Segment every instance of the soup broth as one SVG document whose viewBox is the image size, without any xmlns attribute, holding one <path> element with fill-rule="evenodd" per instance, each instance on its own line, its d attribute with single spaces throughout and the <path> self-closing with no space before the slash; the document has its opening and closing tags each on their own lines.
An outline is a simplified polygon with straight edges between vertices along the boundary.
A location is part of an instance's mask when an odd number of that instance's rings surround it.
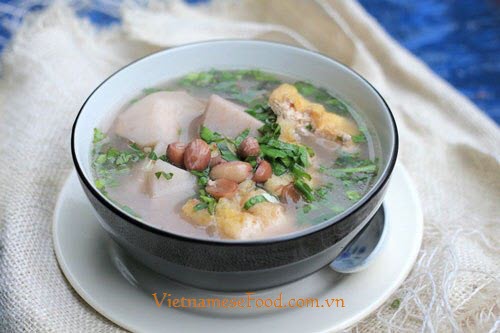
<svg viewBox="0 0 500 333">
<path fill-rule="evenodd" d="M 257 239 L 290 233 L 333 218 L 353 205 L 369 190 L 378 171 L 377 152 L 377 139 L 369 130 L 360 113 L 330 92 L 307 82 L 258 70 L 212 70 L 204 72 L 192 73 L 158 87 L 144 89 L 140 95 L 124 104 L 108 129 L 95 129 L 91 159 L 96 187 L 109 199 L 130 214 L 155 227 L 191 237 L 225 239 Z"/>
</svg>

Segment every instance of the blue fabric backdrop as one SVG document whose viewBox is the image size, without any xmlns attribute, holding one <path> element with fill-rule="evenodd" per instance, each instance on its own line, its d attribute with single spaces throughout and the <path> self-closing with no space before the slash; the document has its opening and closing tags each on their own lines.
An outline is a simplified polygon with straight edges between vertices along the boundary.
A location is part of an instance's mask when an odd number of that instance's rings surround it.
<svg viewBox="0 0 500 333">
<path fill-rule="evenodd" d="M 494 0 L 359 0 L 369 13 L 375 17 L 390 34 L 404 46 L 423 60 L 437 73 L 466 95 L 499 124 L 500 118 L 500 1 Z M 11 37 L 10 26 L 22 19 L 24 9 L 14 15 L 5 13 L 17 8 L 19 2 L 15 0 L 0 0 L 0 53 Z M 79 15 L 87 17 L 95 24 L 102 27 L 119 23 L 118 19 L 82 5 L 77 10 Z M 28 7 L 29 11 L 41 10 L 44 6 L 34 5 Z M 186 0 L 191 3 L 202 2 L 207 0 Z M 91 0 L 95 5 L 103 0 Z"/>
</svg>

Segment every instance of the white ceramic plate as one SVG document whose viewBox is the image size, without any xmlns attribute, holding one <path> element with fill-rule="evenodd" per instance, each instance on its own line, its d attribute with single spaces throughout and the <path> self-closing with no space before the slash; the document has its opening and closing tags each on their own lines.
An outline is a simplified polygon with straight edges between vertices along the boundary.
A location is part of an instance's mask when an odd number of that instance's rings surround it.
<svg viewBox="0 0 500 333">
<path fill-rule="evenodd" d="M 417 256 L 421 243 L 423 225 L 419 199 L 403 166 L 399 165 L 395 169 L 384 203 L 386 218 L 391 226 L 377 257 L 366 270 L 355 274 L 339 274 L 327 267 L 308 277 L 288 285 L 256 292 L 252 297 L 275 298 L 282 292 L 283 304 L 292 298 L 317 298 L 324 307 L 282 308 L 254 308 L 234 309 L 207 309 L 157 307 L 151 294 L 157 292 L 161 300 L 163 291 L 169 293 L 171 297 L 202 298 L 247 297 L 243 294 L 206 291 L 180 285 L 144 268 L 124 255 L 110 239 L 97 222 L 92 209 L 79 184 L 75 172 L 70 175 L 60 194 L 54 217 L 53 234 L 56 255 L 62 270 L 70 283 L 86 302 L 101 314 L 122 327 L 135 332 L 158 332 L 162 331 L 179 332 L 258 332 L 264 330 L 278 332 L 330 332 L 346 328 L 365 317 L 386 301 L 407 276 Z M 324 299 L 343 299 L 345 307 L 341 308 L 325 306 Z"/>
</svg>

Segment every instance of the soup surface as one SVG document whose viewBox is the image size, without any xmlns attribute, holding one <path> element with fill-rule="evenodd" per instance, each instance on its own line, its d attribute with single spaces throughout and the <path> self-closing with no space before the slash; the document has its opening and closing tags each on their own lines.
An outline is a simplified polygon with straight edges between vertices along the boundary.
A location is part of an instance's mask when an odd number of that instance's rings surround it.
<svg viewBox="0 0 500 333">
<path fill-rule="evenodd" d="M 124 210 L 147 223 L 170 232 L 198 238 L 243 239 L 256 239 L 288 233 L 325 221 L 349 208 L 369 190 L 378 171 L 376 155 L 378 144 L 358 112 L 326 90 L 310 83 L 257 70 L 211 71 L 192 73 L 159 87 L 144 89 L 141 95 L 125 104 L 107 129 L 95 129 L 91 159 L 96 187 L 107 197 Z"/>
</svg>

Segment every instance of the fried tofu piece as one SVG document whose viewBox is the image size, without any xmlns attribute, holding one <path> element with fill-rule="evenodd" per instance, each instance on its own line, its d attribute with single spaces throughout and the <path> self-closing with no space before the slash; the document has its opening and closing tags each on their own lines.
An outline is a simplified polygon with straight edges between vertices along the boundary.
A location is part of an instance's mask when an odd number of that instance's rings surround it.
<svg viewBox="0 0 500 333">
<path fill-rule="evenodd" d="M 209 213 L 208 209 L 194 210 L 195 206 L 201 202 L 197 199 L 189 199 L 183 206 L 181 210 L 182 212 L 182 216 L 189 221 L 196 225 L 202 226 L 206 226 L 211 225 L 214 221 L 214 216 Z"/>
<path fill-rule="evenodd" d="M 221 198 L 216 206 L 215 219 L 219 234 L 222 238 L 239 239 L 248 239 L 257 237 L 269 227 L 272 226 L 286 223 L 285 211 L 283 206 L 277 202 L 266 202 L 258 203 L 246 210 L 244 206 L 247 200 L 257 195 L 267 194 L 267 192 L 261 189 L 256 189 L 252 180 L 241 184 L 237 195 L 231 199 L 225 198 Z"/>
<path fill-rule="evenodd" d="M 292 182 L 293 182 L 293 176 L 289 173 L 279 176 L 272 174 L 272 175 L 264 184 L 264 186 L 265 190 L 272 194 L 276 196 L 280 196 L 283 188 L 284 187 Z"/>
<path fill-rule="evenodd" d="M 359 134 L 359 130 L 356 124 L 351 120 L 333 113 L 327 112 L 321 105 L 321 108 L 315 108 L 311 109 L 310 114 L 313 128 L 315 129 L 315 133 L 327 138 L 334 139 L 340 138 L 342 141 L 346 141 L 350 140 L 352 136 Z"/>
<path fill-rule="evenodd" d="M 258 217 L 246 212 L 242 211 L 238 203 L 234 201 L 225 198 L 221 198 L 216 207 L 215 217 L 219 234 L 222 238 L 239 239 L 248 239 L 253 237 L 262 232 L 263 226 L 262 222 Z"/>
<path fill-rule="evenodd" d="M 259 218 L 263 223 L 264 228 L 274 225 L 277 225 L 286 223 L 286 219 L 284 207 L 278 203 L 267 202 L 264 202 L 253 205 L 248 211 L 248 212 L 255 216 Z"/>
<path fill-rule="evenodd" d="M 331 112 L 326 111 L 323 105 L 311 102 L 302 96 L 294 86 L 289 84 L 282 84 L 273 91 L 269 98 L 269 103 L 273 111 L 278 116 L 295 122 L 298 128 L 303 128 L 308 125 L 312 126 L 314 133 L 329 139 L 334 140 L 348 141 L 351 140 L 351 136 L 359 134 L 359 130 L 354 121 Z"/>
<path fill-rule="evenodd" d="M 277 121 L 280 126 L 281 130 L 280 134 L 279 139 L 286 142 L 295 144 L 299 142 L 300 138 L 298 134 L 297 133 L 297 124 L 293 120 L 282 118 L 284 117 L 278 117 Z"/>
</svg>

